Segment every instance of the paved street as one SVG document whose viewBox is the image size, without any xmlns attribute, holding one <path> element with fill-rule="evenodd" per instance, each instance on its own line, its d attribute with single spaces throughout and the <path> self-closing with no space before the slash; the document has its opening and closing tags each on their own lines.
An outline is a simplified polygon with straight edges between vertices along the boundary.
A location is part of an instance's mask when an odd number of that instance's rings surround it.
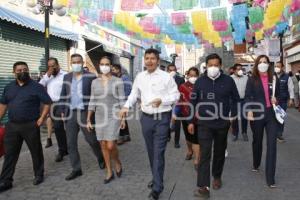
<svg viewBox="0 0 300 200">
<path fill-rule="evenodd" d="M 0 199 L 6 200 L 39 199 L 58 199 L 62 200 L 73 199 L 128 200 L 146 200 L 148 195 L 147 183 L 151 179 L 149 167 L 143 139 L 138 121 L 131 121 L 130 126 L 133 141 L 120 147 L 121 159 L 123 163 L 124 175 L 121 179 L 114 180 L 111 184 L 103 185 L 103 180 L 105 176 L 103 171 L 99 171 L 98 167 L 90 149 L 81 136 L 79 144 L 84 175 L 76 180 L 69 182 L 64 180 L 65 176 L 70 172 L 70 165 L 67 157 L 62 163 L 55 163 L 54 159 L 56 152 L 56 145 L 48 149 L 44 150 L 46 163 L 46 175 L 45 182 L 39 186 L 33 186 L 32 181 L 33 175 L 30 154 L 26 150 L 21 154 L 16 171 L 14 184 L 14 188 L 7 192 L 0 194 Z M 293 110 L 289 112 L 285 135 L 287 142 L 283 144 L 278 144 L 277 180 L 278 188 L 272 190 L 266 187 L 264 175 L 264 166 L 261 167 L 262 170 L 258 173 L 251 172 L 252 161 L 251 150 L 251 142 L 246 143 L 240 140 L 233 144 L 229 136 L 229 156 L 226 160 L 223 179 L 224 183 L 224 187 L 218 191 L 212 191 L 211 199 L 222 200 L 220 199 L 235 200 L 296 200 L 300 199 L 300 188 L 298 182 L 300 179 L 300 161 L 299 157 L 300 153 L 300 113 Z M 193 193 L 196 182 L 196 175 L 192 163 L 184 160 L 185 154 L 184 138 L 182 133 L 181 144 L 183 148 L 175 149 L 173 142 L 169 143 L 168 149 L 166 155 L 166 164 L 165 189 L 161 197 L 162 200 L 194 200 Z M 0 165 L 2 166 L 3 160 L 1 158 Z M 265 156 L 263 156 L 263 165 Z"/>
</svg>

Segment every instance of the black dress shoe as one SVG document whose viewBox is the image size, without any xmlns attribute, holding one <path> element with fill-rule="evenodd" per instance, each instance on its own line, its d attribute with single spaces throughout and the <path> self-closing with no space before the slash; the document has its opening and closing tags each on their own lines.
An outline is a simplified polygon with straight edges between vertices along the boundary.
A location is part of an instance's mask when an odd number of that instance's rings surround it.
<svg viewBox="0 0 300 200">
<path fill-rule="evenodd" d="M 65 180 L 69 181 L 74 179 L 80 176 L 82 176 L 82 171 L 80 170 L 78 171 L 72 171 L 71 174 L 68 175 L 65 179 Z"/>
<path fill-rule="evenodd" d="M 104 161 L 100 161 L 102 162 L 99 162 L 99 166 L 101 170 L 102 170 L 106 168 L 105 162 Z"/>
<path fill-rule="evenodd" d="M 119 179 L 122 175 L 123 171 L 122 166 L 121 165 L 121 168 L 119 172 L 116 171 L 116 174 Z"/>
<path fill-rule="evenodd" d="M 152 200 L 158 200 L 160 195 L 160 193 L 155 191 L 151 191 L 151 193 L 149 195 L 149 199 Z"/>
<path fill-rule="evenodd" d="M 110 178 L 106 179 L 104 179 L 104 184 L 107 184 L 111 182 L 115 177 L 114 178 L 114 173 L 113 173 Z"/>
<path fill-rule="evenodd" d="M 45 148 L 48 148 L 52 146 L 53 144 L 52 143 L 52 139 L 51 138 L 47 138 L 47 144 L 46 142 Z"/>
<path fill-rule="evenodd" d="M 44 177 L 42 176 L 38 176 L 34 178 L 36 179 L 33 180 L 33 185 L 37 185 L 41 184 L 44 180 Z"/>
<path fill-rule="evenodd" d="M 150 190 L 151 189 L 153 188 L 153 181 L 150 181 L 147 186 Z"/>
<path fill-rule="evenodd" d="M 0 193 L 8 190 L 12 188 L 12 186 L 13 188 L 12 183 L 0 183 Z"/>
</svg>

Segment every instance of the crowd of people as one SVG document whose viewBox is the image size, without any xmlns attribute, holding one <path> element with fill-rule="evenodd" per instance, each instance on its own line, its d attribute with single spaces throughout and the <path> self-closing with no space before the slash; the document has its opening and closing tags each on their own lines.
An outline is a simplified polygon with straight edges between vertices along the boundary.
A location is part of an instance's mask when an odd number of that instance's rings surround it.
<svg viewBox="0 0 300 200">
<path fill-rule="evenodd" d="M 87 71 L 84 67 L 83 57 L 79 54 L 73 54 L 70 59 L 72 71 L 68 73 L 62 70 L 56 58 L 49 58 L 48 63 L 48 70 L 38 82 L 31 80 L 29 68 L 26 62 L 17 62 L 12 66 L 16 79 L 5 87 L 0 103 L 0 120 L 8 110 L 8 122 L 5 127 L 6 132 L 4 141 L 5 151 L 4 161 L 0 178 L 0 192 L 12 189 L 13 177 L 23 141 L 28 145 L 33 161 L 34 177 L 33 184 L 38 185 L 44 181 L 44 160 L 40 134 L 40 126 L 47 121 L 48 133 L 46 148 L 52 146 L 51 134 L 53 127 L 58 147 L 58 153 L 54 161 L 61 162 L 67 154 L 70 158 L 71 172 L 64 180 L 69 181 L 83 175 L 78 148 L 78 135 L 81 130 L 95 157 L 99 169 L 106 169 L 106 176 L 103 182 L 108 185 L 116 177 L 121 178 L 123 169 L 117 146 L 131 140 L 127 120 L 136 104 L 139 104 L 141 129 L 143 134 L 148 155 L 152 177 L 148 185 L 150 190 L 149 199 L 158 199 L 164 188 L 165 153 L 168 141 L 171 140 L 172 132 L 175 132 L 174 142 L 176 148 L 180 148 L 180 134 L 182 126 L 186 141 L 186 161 L 192 160 L 197 174 L 197 188 L 193 195 L 207 199 L 210 195 L 210 187 L 218 191 L 222 186 L 222 176 L 227 146 L 228 134 L 231 128 L 233 141 L 237 141 L 240 134 L 245 142 L 249 140 L 247 128 L 249 122 L 253 136 L 252 145 L 253 158 L 252 169 L 253 173 L 258 172 L 261 164 L 264 131 L 267 137 L 266 170 L 266 184 L 271 188 L 276 188 L 275 179 L 277 148 L 277 141 L 283 142 L 284 123 L 278 123 L 273 107 L 278 104 L 285 112 L 288 106 L 299 107 L 299 72 L 294 75 L 285 73 L 283 63 L 277 62 L 274 71 L 268 56 L 262 55 L 257 57 L 251 75 L 246 75 L 241 64 L 235 64 L 232 68 L 231 76 L 225 74 L 222 68 L 222 58 L 216 54 L 212 54 L 206 57 L 206 70 L 202 75 L 196 67 L 189 68 L 185 78 L 178 73 L 175 64 L 168 65 L 166 72 L 159 68 L 159 52 L 154 49 L 147 49 L 144 58 L 145 71 L 138 74 L 132 85 L 130 78 L 122 72 L 121 65 L 113 63 L 110 57 L 105 56 L 99 59 L 99 66 L 100 74 L 96 75 Z M 213 178 L 211 185 L 211 173 Z"/>
</svg>

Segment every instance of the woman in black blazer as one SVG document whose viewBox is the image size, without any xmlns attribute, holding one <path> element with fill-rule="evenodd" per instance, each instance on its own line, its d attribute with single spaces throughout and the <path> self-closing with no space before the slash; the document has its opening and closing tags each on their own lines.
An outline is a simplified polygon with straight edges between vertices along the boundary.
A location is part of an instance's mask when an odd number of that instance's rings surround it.
<svg viewBox="0 0 300 200">
<path fill-rule="evenodd" d="M 267 142 L 266 165 L 265 174 L 266 172 L 266 179 L 267 185 L 271 188 L 275 188 L 275 179 L 276 159 L 277 155 L 276 151 L 277 147 L 276 148 L 277 142 L 276 141 L 278 125 L 279 124 L 276 119 L 272 104 L 276 104 L 278 100 L 279 94 L 279 83 L 280 82 L 276 81 L 275 97 L 272 97 L 273 89 L 272 85 L 274 76 L 273 75 L 273 71 L 271 67 L 269 58 L 265 55 L 261 55 L 256 59 L 255 64 L 253 70 L 253 75 L 248 81 L 246 89 L 245 99 L 248 112 L 248 117 L 253 135 L 252 149 L 253 151 L 253 171 L 258 172 L 261 162 L 264 130 L 266 130 Z"/>
</svg>

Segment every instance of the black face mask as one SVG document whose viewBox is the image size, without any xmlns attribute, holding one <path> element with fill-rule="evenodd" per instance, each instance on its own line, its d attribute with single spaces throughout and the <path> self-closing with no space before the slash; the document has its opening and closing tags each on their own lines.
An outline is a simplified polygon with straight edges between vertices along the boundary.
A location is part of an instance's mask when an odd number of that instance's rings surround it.
<svg viewBox="0 0 300 200">
<path fill-rule="evenodd" d="M 18 80 L 22 82 L 26 82 L 29 81 L 30 77 L 29 72 L 20 72 L 22 73 L 17 73 L 16 76 Z"/>
</svg>

